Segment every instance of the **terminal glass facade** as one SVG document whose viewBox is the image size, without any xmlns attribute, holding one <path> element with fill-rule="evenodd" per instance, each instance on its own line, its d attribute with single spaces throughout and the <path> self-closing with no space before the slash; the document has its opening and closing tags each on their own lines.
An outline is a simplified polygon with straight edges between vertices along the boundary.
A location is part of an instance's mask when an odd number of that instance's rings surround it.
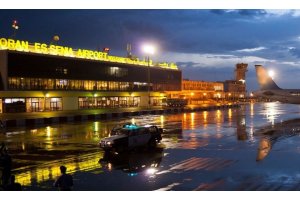
<svg viewBox="0 0 300 200">
<path fill-rule="evenodd" d="M 16 77 L 8 77 L 8 89 L 11 90 L 80 90 L 112 91 L 125 91 L 134 90 L 138 91 L 143 89 L 144 91 L 146 83 L 134 83 L 124 82 L 104 81 L 82 80 L 55 79 L 30 78 Z"/>
<path fill-rule="evenodd" d="M 151 66 L 126 63 L 103 61 L 63 56 L 47 55 L 39 53 L 22 52 L 10 50 L 0 50 L 0 89 L 6 94 L 0 97 L 0 112 L 36 112 L 65 110 L 103 108 L 109 108 L 132 107 L 145 106 L 149 96 L 147 91 L 151 92 L 151 96 L 150 101 L 153 106 L 161 105 L 162 98 L 161 94 L 167 91 L 181 91 L 181 86 L 182 74 L 180 70 L 176 69 L 160 67 L 152 63 Z"/>
<path fill-rule="evenodd" d="M 129 107 L 138 107 L 140 103 L 140 97 L 135 97 L 128 96 L 124 97 L 79 97 L 78 99 L 79 105 L 79 109 L 99 108 L 110 108 Z"/>
<path fill-rule="evenodd" d="M 161 68 L 157 67 L 137 66 L 132 64 L 112 63 L 87 60 L 81 59 L 60 57 L 56 56 L 37 55 L 33 54 L 17 52 L 9 52 L 7 56 L 7 71 L 1 67 L 1 73 L 8 75 L 6 79 L 7 83 L 7 90 L 86 90 L 109 91 L 148 91 L 148 74 L 150 75 L 149 86 L 151 91 L 172 91 L 181 90 L 181 71 Z"/>
</svg>

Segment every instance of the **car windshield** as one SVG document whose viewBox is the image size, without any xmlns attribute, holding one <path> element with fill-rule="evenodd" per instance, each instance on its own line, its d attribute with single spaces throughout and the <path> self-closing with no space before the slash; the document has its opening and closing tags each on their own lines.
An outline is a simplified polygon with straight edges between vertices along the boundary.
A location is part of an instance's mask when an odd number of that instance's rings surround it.
<svg viewBox="0 0 300 200">
<path fill-rule="evenodd" d="M 124 135 L 122 134 L 128 135 L 129 134 L 129 130 L 120 128 L 121 129 L 117 129 L 112 132 L 112 135 Z"/>
</svg>

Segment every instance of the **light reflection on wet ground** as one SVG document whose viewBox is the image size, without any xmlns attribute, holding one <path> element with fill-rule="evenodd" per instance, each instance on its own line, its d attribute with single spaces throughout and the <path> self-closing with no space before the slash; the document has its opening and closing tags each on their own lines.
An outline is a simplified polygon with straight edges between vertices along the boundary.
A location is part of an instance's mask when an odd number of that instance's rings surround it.
<svg viewBox="0 0 300 200">
<path fill-rule="evenodd" d="M 300 106 L 275 103 L 266 103 L 264 104 L 250 104 L 237 109 L 233 109 L 164 115 L 153 115 L 110 121 L 85 122 L 78 124 L 70 124 L 56 125 L 31 129 L 13 129 L 0 136 L 0 140 L 6 142 L 14 161 L 13 166 L 17 181 L 23 185 L 25 190 L 56 190 L 52 186 L 55 179 L 59 174 L 59 166 L 63 164 L 67 166 L 68 172 L 73 174 L 75 185 L 73 190 L 94 190 L 98 191 L 115 190 L 243 190 L 299 190 L 300 186 L 298 182 L 300 175 L 299 169 L 300 159 L 300 120 L 292 120 L 299 118 Z M 151 151 L 143 149 L 112 157 L 106 155 L 98 148 L 97 144 L 100 139 L 109 135 L 109 132 L 115 125 L 134 120 L 138 124 L 155 124 L 165 129 L 162 142 L 157 149 Z"/>
</svg>

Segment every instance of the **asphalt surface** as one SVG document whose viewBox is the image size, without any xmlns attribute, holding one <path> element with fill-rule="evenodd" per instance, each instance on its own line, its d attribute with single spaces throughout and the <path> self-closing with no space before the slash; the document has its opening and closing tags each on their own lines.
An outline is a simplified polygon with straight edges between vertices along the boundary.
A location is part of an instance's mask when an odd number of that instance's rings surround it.
<svg viewBox="0 0 300 200">
<path fill-rule="evenodd" d="M 53 187 L 53 183 L 60 174 L 59 166 L 63 164 L 74 179 L 74 185 L 73 190 L 94 191 L 128 191 L 177 190 L 181 191 L 218 190 L 248 191 L 257 190 L 300 190 L 298 179 L 300 175 L 298 167 L 300 163 L 299 151 L 300 147 L 300 122 L 299 118 L 300 110 L 299 105 L 287 105 L 276 103 L 247 105 L 234 109 L 163 115 L 150 115 L 114 120 L 62 124 L 35 128 L 16 128 L 0 136 L 0 140 L 5 142 L 13 159 L 13 172 L 18 180 L 23 186 L 23 190 L 58 190 Z M 124 123 L 129 121 L 134 121 L 138 124 L 154 124 L 164 128 L 163 140 L 157 148 L 151 151 L 143 149 L 126 153 L 112 157 L 106 155 L 97 145 L 101 138 L 108 136 L 109 132 L 115 125 Z"/>
</svg>

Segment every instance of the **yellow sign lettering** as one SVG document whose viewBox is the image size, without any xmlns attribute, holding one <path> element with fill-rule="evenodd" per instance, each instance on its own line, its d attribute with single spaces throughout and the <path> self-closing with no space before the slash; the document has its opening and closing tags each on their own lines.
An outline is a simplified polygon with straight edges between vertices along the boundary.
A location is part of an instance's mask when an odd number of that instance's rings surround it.
<svg viewBox="0 0 300 200">
<path fill-rule="evenodd" d="M 2 38 L 0 38 L 0 50 L 6 49 L 11 50 L 30 52 L 35 53 L 48 54 L 62 56 L 67 56 L 81 58 L 86 59 L 99 60 L 120 63 L 135 64 L 139 65 L 143 65 L 148 66 L 146 65 L 154 66 L 151 59 L 149 63 L 144 60 L 135 59 L 133 60 L 129 58 L 113 56 L 108 55 L 107 52 L 96 51 L 83 49 L 79 49 L 75 51 L 70 47 L 59 46 L 50 44 L 50 45 L 43 43 L 37 43 L 37 42 L 32 45 L 30 45 L 28 41 L 17 40 Z M 178 69 L 175 63 L 159 63 L 155 65 L 156 66 L 166 68 L 174 69 Z"/>
<path fill-rule="evenodd" d="M 21 46 L 23 51 L 29 51 L 29 42 L 27 41 L 21 41 Z"/>
<path fill-rule="evenodd" d="M 68 47 L 64 47 L 64 55 L 67 56 L 73 56 L 73 49 Z"/>
<path fill-rule="evenodd" d="M 7 40 L 5 38 L 1 38 L 0 41 L 1 49 L 7 49 Z"/>
<path fill-rule="evenodd" d="M 77 51 L 77 57 L 82 58 L 83 57 L 82 52 L 81 48 L 80 50 L 79 48 Z"/>
<path fill-rule="evenodd" d="M 53 55 L 57 55 L 57 51 L 56 50 L 55 45 L 50 45 L 49 49 L 49 53 Z"/>
<path fill-rule="evenodd" d="M 10 50 L 15 50 L 15 44 L 14 40 L 10 39 L 8 39 L 7 48 Z"/>
<path fill-rule="evenodd" d="M 47 54 L 48 52 L 47 44 L 41 44 L 41 52 Z"/>
<path fill-rule="evenodd" d="M 41 47 L 39 46 L 42 44 L 38 43 L 35 43 L 34 46 L 35 51 L 39 52 L 40 54 L 41 50 L 40 52 Z"/>
<path fill-rule="evenodd" d="M 64 50 L 62 46 L 56 46 L 56 48 L 57 54 L 63 56 L 64 54 Z"/>
</svg>

